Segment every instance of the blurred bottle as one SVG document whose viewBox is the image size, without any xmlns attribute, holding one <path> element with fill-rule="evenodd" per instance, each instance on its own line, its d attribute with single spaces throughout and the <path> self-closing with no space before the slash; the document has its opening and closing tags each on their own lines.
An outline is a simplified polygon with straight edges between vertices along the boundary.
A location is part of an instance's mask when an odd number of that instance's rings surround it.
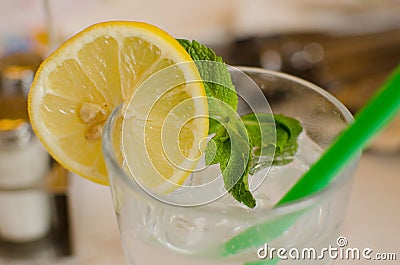
<svg viewBox="0 0 400 265">
<path fill-rule="evenodd" d="M 30 242 L 44 237 L 50 229 L 51 209 L 50 195 L 46 191 L 44 183 L 50 170 L 50 157 L 34 134 L 28 121 L 27 106 L 27 95 L 36 70 L 41 62 L 40 56 L 30 53 L 17 53 L 4 56 L 0 61 L 0 179 L 0 238 L 5 241 L 14 242 Z"/>
</svg>

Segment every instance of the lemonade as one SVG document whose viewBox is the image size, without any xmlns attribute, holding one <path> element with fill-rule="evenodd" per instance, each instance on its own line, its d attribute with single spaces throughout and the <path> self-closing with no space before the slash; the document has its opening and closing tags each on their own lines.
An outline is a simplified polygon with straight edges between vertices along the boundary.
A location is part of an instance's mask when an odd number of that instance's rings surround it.
<svg viewBox="0 0 400 265">
<path fill-rule="evenodd" d="M 261 167 L 252 177 L 253 181 L 266 178 L 258 188 L 253 191 L 258 204 L 254 209 L 250 209 L 237 202 L 228 194 L 201 206 L 177 206 L 174 194 L 180 199 L 190 197 L 190 188 L 175 191 L 167 197 L 156 196 L 142 188 L 132 177 L 124 165 L 114 160 L 120 149 L 110 137 L 114 131 L 122 130 L 121 125 L 114 122 L 121 114 L 116 110 L 106 127 L 103 143 L 103 149 L 108 167 L 115 207 L 125 251 L 130 264 L 140 265 L 155 264 L 224 264 L 228 265 L 275 264 L 279 260 L 258 259 L 257 251 L 263 243 L 270 243 L 272 247 L 300 248 L 311 247 L 318 249 L 334 244 L 339 234 L 351 188 L 351 178 L 354 172 L 355 163 L 348 167 L 328 189 L 304 200 L 285 206 L 273 208 L 273 206 L 318 157 L 330 142 L 352 119 L 348 111 L 331 96 L 322 90 L 308 83 L 289 76 L 252 68 L 239 68 L 256 82 L 269 100 L 273 111 L 297 117 L 303 124 L 304 130 L 299 138 L 299 148 L 293 160 L 289 164 L 283 165 Z M 281 260 L 278 264 L 331 264 L 333 260 Z M 244 236 L 250 242 L 234 242 L 236 236 L 254 227 L 259 227 L 259 233 Z M 238 94 L 249 88 L 239 84 L 236 71 L 232 73 Z M 216 191 L 212 189 L 204 189 L 203 198 L 212 198 Z M 239 100 L 239 109 L 245 113 L 249 107 Z M 268 231 L 268 228 L 284 229 L 280 232 Z M 292 220 L 294 224 L 283 227 L 288 220 Z M 264 242 L 253 247 L 252 241 Z M 203 181 L 208 182 L 207 176 Z M 218 170 L 213 173 L 218 175 Z"/>
<path fill-rule="evenodd" d="M 276 247 L 308 247 L 323 248 L 332 243 L 338 235 L 345 211 L 355 164 L 350 165 L 327 189 L 306 198 L 277 207 L 275 204 L 352 119 L 351 114 L 333 97 L 314 85 L 290 76 L 254 68 L 229 68 L 210 50 L 195 42 L 176 40 L 160 29 L 145 23 L 120 21 L 102 23 L 92 26 L 70 39 L 45 60 L 39 69 L 32 86 L 29 98 L 29 114 L 35 132 L 53 157 L 70 170 L 97 183 L 110 184 L 123 244 L 129 264 L 139 265 L 156 264 L 241 264 L 245 265 L 278 264 L 331 264 L 331 260 L 300 260 L 260 259 L 258 250 L 266 244 Z M 254 131 L 254 121 L 261 131 Z"/>
</svg>

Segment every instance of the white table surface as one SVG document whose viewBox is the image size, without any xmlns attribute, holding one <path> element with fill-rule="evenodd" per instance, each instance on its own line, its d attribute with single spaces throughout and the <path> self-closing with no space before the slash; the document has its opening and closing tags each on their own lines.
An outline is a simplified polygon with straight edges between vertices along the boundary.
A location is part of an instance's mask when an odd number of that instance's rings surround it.
<svg viewBox="0 0 400 265">
<path fill-rule="evenodd" d="M 397 261 L 346 261 L 336 262 L 336 264 L 390 264 L 399 264 L 400 254 L 400 156 L 384 156 L 366 152 L 362 157 L 357 171 L 352 195 L 342 234 L 348 239 L 349 247 L 370 248 L 377 252 L 397 252 Z M 70 189 L 71 209 L 75 255 L 72 259 L 64 260 L 59 264 L 94 264 L 98 265 L 115 264 L 126 264 L 120 242 L 116 220 L 114 216 L 111 196 L 108 188 L 97 185 L 76 176 L 72 176 Z"/>
<path fill-rule="evenodd" d="M 348 240 L 348 247 L 357 248 L 370 248 L 377 252 L 397 253 L 397 261 L 336 261 L 335 265 L 348 264 L 380 264 L 384 265 L 399 264 L 400 256 L 400 231 L 399 227 L 400 221 L 400 155 L 394 156 L 387 156 L 370 153 L 365 153 L 362 157 L 356 173 L 353 191 L 342 233 Z M 44 264 L 31 261 L 19 262 L 9 264 L 0 262 L 1 265 L 73 265 L 127 265 L 120 242 L 118 229 L 113 210 L 111 194 L 108 187 L 98 185 L 72 174 L 69 193 L 74 255 L 70 258 L 54 261 Z M 164 262 L 161 264 L 171 265 Z"/>
</svg>

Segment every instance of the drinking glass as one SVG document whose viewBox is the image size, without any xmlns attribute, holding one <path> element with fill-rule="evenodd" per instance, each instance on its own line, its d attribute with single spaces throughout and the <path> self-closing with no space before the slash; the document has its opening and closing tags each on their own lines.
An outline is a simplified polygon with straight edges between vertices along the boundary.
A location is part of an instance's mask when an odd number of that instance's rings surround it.
<svg viewBox="0 0 400 265">
<path fill-rule="evenodd" d="M 198 265 L 229 265 L 286 264 L 332 264 L 333 260 L 329 257 L 313 257 L 306 259 L 261 257 L 266 247 L 292 249 L 314 248 L 318 251 L 329 246 L 337 247 L 337 241 L 345 214 L 352 186 L 352 180 L 358 159 L 349 164 L 334 180 L 328 187 L 321 191 L 293 202 L 277 207 L 273 206 L 289 188 L 319 157 L 335 138 L 353 119 L 349 111 L 336 99 L 324 90 L 308 82 L 289 75 L 256 68 L 238 67 L 239 71 L 231 71 L 232 79 L 240 96 L 249 88 L 238 73 L 243 73 L 258 85 L 263 95 L 268 101 L 272 112 L 296 118 L 301 122 L 303 129 L 298 141 L 299 147 L 293 161 L 284 165 L 274 165 L 260 170 L 267 175 L 260 186 L 253 192 L 258 204 L 253 210 L 239 204 L 227 194 L 207 204 L 195 206 L 181 206 L 158 199 L 144 190 L 128 172 L 121 158 L 120 142 L 114 136 L 122 130 L 120 119 L 123 114 L 116 108 L 105 126 L 103 137 L 103 151 L 107 166 L 112 194 L 122 242 L 129 265 L 150 265 L 154 264 L 175 265 L 185 264 Z M 246 113 L 247 107 L 244 101 L 239 100 L 239 112 Z"/>
</svg>

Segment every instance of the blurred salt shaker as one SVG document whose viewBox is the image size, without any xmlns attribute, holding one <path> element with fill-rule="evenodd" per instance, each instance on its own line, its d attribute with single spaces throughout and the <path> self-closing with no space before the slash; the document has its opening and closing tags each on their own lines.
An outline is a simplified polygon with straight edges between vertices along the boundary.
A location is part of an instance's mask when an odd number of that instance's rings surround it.
<svg viewBox="0 0 400 265">
<path fill-rule="evenodd" d="M 27 121 L 26 104 L 26 95 L 34 74 L 33 66 L 23 64 L 23 56 L 16 58 L 7 58 L 0 69 L 1 84 L 0 89 L 0 185 L 0 240 L 17 243 L 34 241 L 43 237 L 48 233 L 50 227 L 51 211 L 51 204 L 50 197 L 43 186 L 50 167 L 49 156 L 36 137 Z"/>
</svg>

